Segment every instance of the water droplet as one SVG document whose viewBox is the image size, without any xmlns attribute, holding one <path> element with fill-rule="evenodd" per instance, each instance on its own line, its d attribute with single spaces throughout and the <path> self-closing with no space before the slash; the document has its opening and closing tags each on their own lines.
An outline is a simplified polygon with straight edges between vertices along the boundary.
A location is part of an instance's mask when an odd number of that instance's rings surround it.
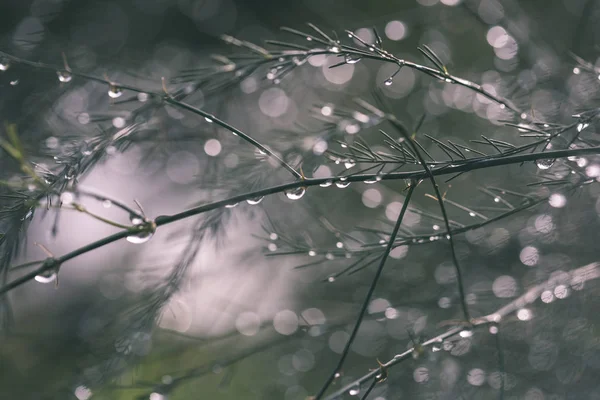
<svg viewBox="0 0 600 400">
<path fill-rule="evenodd" d="M 344 247 L 344 246 L 343 242 L 337 242 L 336 245 L 336 247 L 340 249 Z"/>
<path fill-rule="evenodd" d="M 469 214 L 471 217 L 475 217 L 477 215 L 473 212 L 469 212 Z"/>
<path fill-rule="evenodd" d="M 384 81 L 384 85 L 389 86 L 391 86 L 393 82 L 393 78 L 389 77 L 391 78 L 389 78 Z"/>
<path fill-rule="evenodd" d="M 236 207 L 239 203 L 233 203 L 225 205 L 226 208 L 232 208 Z"/>
<path fill-rule="evenodd" d="M 27 211 L 27 213 L 21 219 L 21 221 L 29 220 L 30 222 L 33 218 L 33 213 L 34 213 L 32 208 Z"/>
<path fill-rule="evenodd" d="M 312 250 L 309 250 L 308 255 L 312 257 L 312 256 L 316 256 L 317 252 L 316 254 L 316 251 Z"/>
<path fill-rule="evenodd" d="M 136 226 L 140 225 L 145 222 L 143 218 L 140 216 L 136 214 L 131 213 L 129 217 L 130 221 L 132 224 L 132 225 Z"/>
<path fill-rule="evenodd" d="M 500 106 L 500 109 L 505 109 L 506 107 L 506 105 L 504 104 L 500 104 L 499 108 Z"/>
<path fill-rule="evenodd" d="M 106 208 L 110 208 L 112 206 L 112 202 L 109 200 L 104 200 L 102 203 L 103 207 Z"/>
<path fill-rule="evenodd" d="M 336 182 L 336 186 L 339 188 L 347 188 L 350 184 L 351 183 L 347 181 L 343 181 L 341 180 Z"/>
<path fill-rule="evenodd" d="M 581 72 L 580 68 L 576 67 L 574 67 L 573 70 L 573 74 L 577 74 L 576 75 L 580 73 Z"/>
<path fill-rule="evenodd" d="M 292 62 L 297 66 L 300 66 L 304 64 L 307 60 L 307 58 L 300 58 L 295 56 L 292 58 Z"/>
<path fill-rule="evenodd" d="M 334 183 L 330 180 L 328 180 L 324 182 L 319 185 L 321 187 L 328 187 L 332 185 Z"/>
<path fill-rule="evenodd" d="M 52 269 L 45 271 L 38 275 L 36 275 L 34 279 L 38 282 L 43 283 L 50 283 L 56 280 L 57 278 L 57 273 L 55 269 Z"/>
<path fill-rule="evenodd" d="M 355 160 L 349 160 L 344 163 L 344 164 L 347 170 L 348 169 L 349 169 L 355 166 L 357 164 L 353 161 Z"/>
<path fill-rule="evenodd" d="M 355 64 L 361 61 L 361 57 L 354 57 L 350 55 L 346 55 L 345 58 L 346 63 L 349 64 Z"/>
<path fill-rule="evenodd" d="M 19 79 L 15 79 L 15 80 L 10 81 L 10 85 L 15 86 L 19 84 Z"/>
<path fill-rule="evenodd" d="M 327 282 L 334 282 L 336 278 L 334 276 L 330 276 L 327 280 L 329 281 Z"/>
<path fill-rule="evenodd" d="M 328 252 L 327 254 L 326 252 L 325 258 L 329 260 L 333 260 L 335 257 L 332 253 Z"/>
<path fill-rule="evenodd" d="M 205 117 L 205 121 L 209 123 L 212 123 L 213 121 L 211 118 L 207 117 Z"/>
<path fill-rule="evenodd" d="M 126 238 L 128 242 L 136 244 L 139 244 L 147 242 L 153 235 L 153 232 L 151 232 L 147 230 L 144 230 L 137 233 L 131 235 Z"/>
<path fill-rule="evenodd" d="M 340 51 L 339 47 L 337 46 L 332 46 L 329 50 L 334 53 L 339 53 Z"/>
<path fill-rule="evenodd" d="M 263 200 L 264 196 L 261 196 L 257 197 L 249 199 L 246 200 L 248 204 L 253 205 L 259 204 L 262 200 Z"/>
<path fill-rule="evenodd" d="M 539 169 L 544 170 L 548 169 L 554 165 L 555 159 L 541 159 L 536 161 L 536 164 Z"/>
<path fill-rule="evenodd" d="M 351 388 L 348 393 L 352 396 L 357 396 L 360 392 L 360 388 L 359 386 L 355 386 Z"/>
<path fill-rule="evenodd" d="M 367 179 L 363 181 L 366 184 L 373 184 L 378 182 L 379 180 L 376 178 L 372 178 L 374 179 Z"/>
<path fill-rule="evenodd" d="M 112 84 L 110 84 L 109 87 L 108 95 L 112 98 L 116 98 L 120 97 L 123 93 L 121 88 Z"/>
<path fill-rule="evenodd" d="M 10 66 L 10 61 L 7 59 L 3 57 L 1 58 L 0 59 L 0 71 L 7 71 Z"/>
<path fill-rule="evenodd" d="M 307 42 L 308 41 L 312 41 L 312 37 L 306 37 Z"/>
<path fill-rule="evenodd" d="M 69 71 L 57 71 L 57 75 L 60 82 L 65 83 L 67 83 L 71 81 L 73 76 L 72 75 Z"/>
<path fill-rule="evenodd" d="M 301 198 L 302 198 L 306 191 L 306 187 L 297 187 L 299 188 L 295 188 L 288 190 L 286 190 L 285 193 L 286 197 L 292 200 L 297 200 Z"/>
</svg>

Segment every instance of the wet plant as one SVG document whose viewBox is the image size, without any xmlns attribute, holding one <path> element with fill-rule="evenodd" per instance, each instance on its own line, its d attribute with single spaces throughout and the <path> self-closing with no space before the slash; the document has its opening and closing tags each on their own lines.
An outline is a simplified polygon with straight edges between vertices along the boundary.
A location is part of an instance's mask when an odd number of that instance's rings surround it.
<svg viewBox="0 0 600 400">
<path fill-rule="evenodd" d="M 567 297 L 589 296 L 599 275 L 598 254 L 581 232 L 595 229 L 597 221 L 580 228 L 568 219 L 567 204 L 587 204 L 598 196 L 600 142 L 597 137 L 599 69 L 578 55 L 569 55 L 560 79 L 586 86 L 586 96 L 561 95 L 568 108 L 542 107 L 526 86 L 505 66 L 505 82 L 497 71 L 486 84 L 465 78 L 433 44 L 421 43 L 410 58 L 392 51 L 377 27 L 332 32 L 309 22 L 305 27 L 285 28 L 275 39 L 257 43 L 229 35 L 219 36 L 229 50 L 173 75 L 144 79 L 118 71 L 103 74 L 74 67 L 66 51 L 57 65 L 0 51 L 1 77 L 14 87 L 15 77 L 51 77 L 59 92 L 48 94 L 64 100 L 84 87 L 101 111 L 53 110 L 40 121 L 10 120 L 3 126 L 0 228 L 1 322 L 7 336 L 16 323 L 11 302 L 17 291 L 50 283 L 60 292 L 69 270 L 86 268 L 76 261 L 123 240 L 139 246 L 152 259 L 130 273 L 138 286 L 133 295 L 107 311 L 110 317 L 91 321 L 84 340 L 94 357 L 51 390 L 84 398 L 185 398 L 203 377 L 223 374 L 217 387 L 224 391 L 239 374 L 236 366 L 275 347 L 297 348 L 301 342 L 307 352 L 294 353 L 294 368 L 308 376 L 295 394 L 283 389 L 286 398 L 334 399 L 352 395 L 364 399 L 395 398 L 395 393 L 411 396 L 419 390 L 401 388 L 407 380 L 424 388 L 429 380 L 438 382 L 426 390 L 457 398 L 490 382 L 483 395 L 505 398 L 506 392 L 523 390 L 515 380 L 522 372 L 508 354 L 524 340 L 520 325 L 542 316 Z M 352 308 L 277 310 L 267 324 L 252 312 L 237 312 L 234 331 L 206 339 L 189 336 L 170 342 L 166 354 L 150 352 L 151 342 L 187 329 L 158 329 L 178 297 L 195 286 L 195 270 L 209 247 L 223 254 L 234 246 L 227 233 L 236 218 L 248 218 L 255 229 L 253 247 L 266 262 L 281 263 L 309 280 L 324 303 L 340 304 L 345 293 L 352 291 Z M 200 144 L 204 154 L 168 177 L 194 191 L 195 199 L 179 210 L 152 215 L 144 203 L 106 194 L 87 185 L 86 178 L 116 158 L 138 154 L 140 168 L 168 169 L 167 148 L 173 146 L 181 158 Z M 18 263 L 34 215 L 51 220 L 49 237 L 61 237 L 60 217 L 67 213 L 102 224 L 111 233 L 57 255 L 49 243 L 38 245 L 45 257 Z M 285 119 L 294 107 L 298 115 L 270 130 L 236 116 L 226 103 L 262 90 L 257 107 L 271 122 Z M 466 389 L 446 374 L 461 374 L 453 358 L 470 353 L 493 353 L 482 362 L 491 372 L 471 367 Z M 319 75 L 321 86 L 343 89 L 333 95 L 319 88 L 305 101 L 294 100 L 293 84 Z M 556 362 L 558 350 L 533 345 L 528 362 L 537 370 L 549 370 Z M 564 243 L 588 252 L 573 265 L 564 250 L 542 256 L 540 246 L 559 246 L 566 233 L 578 238 Z M 500 256 L 528 267 L 543 265 L 533 275 L 510 266 L 481 271 L 476 264 Z M 354 73 L 379 70 L 369 88 L 357 94 L 350 90 Z M 365 344 L 385 330 L 398 343 L 374 349 Z M 598 352 L 592 317 L 588 334 L 578 337 L 583 346 Z M 419 78 L 421 105 L 411 101 L 401 107 L 394 101 L 410 95 Z M 222 355 L 241 336 L 258 338 L 253 345 Z M 498 54 L 518 40 L 504 29 L 503 44 L 492 43 Z M 282 398 L 282 390 L 262 388 L 258 398 Z M 588 375 L 576 368 L 565 372 L 569 384 Z M 200 362 L 182 355 L 189 348 L 202 355 Z M 348 366 L 353 351 L 363 357 Z M 446 378 L 433 379 L 437 367 Z M 353 211 L 343 205 L 361 202 Z M 287 374 L 280 358 L 277 369 Z M 169 371 L 157 367 L 164 362 Z"/>
</svg>

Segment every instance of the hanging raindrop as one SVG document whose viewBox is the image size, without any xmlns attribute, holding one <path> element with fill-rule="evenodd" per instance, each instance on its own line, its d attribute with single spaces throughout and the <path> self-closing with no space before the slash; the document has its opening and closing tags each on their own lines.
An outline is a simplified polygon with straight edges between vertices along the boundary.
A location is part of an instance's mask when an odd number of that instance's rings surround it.
<svg viewBox="0 0 600 400">
<path fill-rule="evenodd" d="M 239 203 L 233 203 L 225 205 L 226 208 L 232 208 L 236 207 Z"/>
<path fill-rule="evenodd" d="M 298 187 L 300 188 L 295 188 L 287 190 L 285 192 L 286 197 L 292 200 L 297 200 L 301 198 L 302 198 L 306 191 L 305 187 Z"/>
<path fill-rule="evenodd" d="M 10 66 L 10 62 L 8 59 L 4 58 L 0 58 L 0 71 L 7 71 Z"/>
<path fill-rule="evenodd" d="M 110 84 L 108 93 L 109 97 L 113 98 L 117 98 L 121 96 L 123 93 L 121 88 L 113 84 Z"/>
<path fill-rule="evenodd" d="M 345 180 L 343 181 L 341 180 L 336 182 L 336 186 L 339 188 L 347 188 L 350 184 L 350 182 Z"/>
<path fill-rule="evenodd" d="M 67 83 L 71 81 L 73 76 L 72 75 L 69 71 L 57 71 L 57 75 L 60 82 L 65 83 Z"/>
<path fill-rule="evenodd" d="M 389 78 L 384 81 L 384 85 L 387 86 L 391 86 L 393 82 L 393 78 L 389 77 L 391 78 Z"/>
<path fill-rule="evenodd" d="M 349 390 L 348 394 L 352 396 L 357 396 L 360 392 L 360 387 L 357 385 L 356 385 Z"/>
<path fill-rule="evenodd" d="M 541 159 L 536 161 L 536 164 L 539 169 L 544 170 L 548 169 L 554 165 L 555 159 Z"/>
<path fill-rule="evenodd" d="M 328 187 L 332 185 L 334 183 L 330 180 L 328 180 L 324 182 L 319 185 L 321 187 Z"/>
<path fill-rule="evenodd" d="M 156 225 L 153 221 L 146 219 L 140 218 L 140 216 L 134 214 L 130 214 L 130 220 L 133 225 L 140 230 L 133 230 L 131 235 L 127 236 L 126 240 L 130 242 L 130 243 L 139 244 L 147 242 L 153 236 L 156 229 Z"/>
<path fill-rule="evenodd" d="M 139 232 L 131 235 L 126 238 L 128 242 L 136 244 L 141 244 L 147 242 L 153 235 L 155 233 L 148 230 L 143 230 Z"/>
<path fill-rule="evenodd" d="M 353 161 L 355 160 L 349 160 L 344 163 L 344 164 L 347 170 L 348 169 L 349 169 L 355 166 L 357 164 Z"/>
<path fill-rule="evenodd" d="M 51 269 L 43 272 L 38 275 L 36 275 L 34 279 L 38 282 L 43 283 L 50 283 L 56 280 L 57 278 L 57 273 L 56 269 Z"/>
<path fill-rule="evenodd" d="M 259 204 L 262 200 L 263 200 L 264 196 L 258 196 L 260 197 L 251 198 L 253 199 L 248 199 L 246 200 L 248 204 L 253 205 Z"/>
<path fill-rule="evenodd" d="M 143 217 L 133 213 L 131 213 L 129 217 L 131 223 L 136 226 L 140 225 L 145 222 L 144 221 Z"/>
<path fill-rule="evenodd" d="M 361 62 L 361 57 L 354 57 L 350 55 L 346 55 L 345 58 L 346 63 L 349 64 L 354 64 L 359 62 L 360 60 Z"/>
</svg>

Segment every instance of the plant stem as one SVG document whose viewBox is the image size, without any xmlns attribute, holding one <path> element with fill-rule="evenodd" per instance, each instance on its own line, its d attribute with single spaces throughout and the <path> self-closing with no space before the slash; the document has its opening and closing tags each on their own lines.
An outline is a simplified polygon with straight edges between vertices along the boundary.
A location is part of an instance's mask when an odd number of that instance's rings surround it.
<svg viewBox="0 0 600 400">
<path fill-rule="evenodd" d="M 600 147 L 593 147 L 589 148 L 551 151 L 502 157 L 495 156 L 476 158 L 467 163 L 463 160 L 455 162 L 457 165 L 431 170 L 431 175 L 436 176 L 452 174 L 497 166 L 515 164 L 547 158 L 565 158 L 571 156 L 590 154 L 600 154 Z M 231 204 L 241 202 L 252 198 L 280 193 L 293 188 L 316 186 L 328 181 L 341 179 L 339 177 L 328 178 L 308 179 L 288 183 L 236 196 L 190 209 L 173 215 L 158 216 L 155 221 L 157 227 L 168 224 Z M 409 171 L 393 173 L 381 176 L 377 174 L 370 174 L 347 176 L 347 182 L 358 182 L 379 177 L 383 180 L 409 179 L 416 180 L 427 178 L 426 171 Z M 131 234 L 131 230 L 125 230 L 89 244 L 60 258 L 61 263 L 79 255 L 126 237 Z M 38 269 L 11 282 L 0 289 L 0 295 L 33 279 L 37 275 L 55 267 L 55 265 L 45 264 Z"/>
<path fill-rule="evenodd" d="M 403 219 L 408 207 L 412 195 L 417 185 L 416 181 L 412 181 L 409 187 L 400 212 L 393 230 L 388 241 L 385 251 L 380 261 L 366 296 L 363 302 L 356 321 L 336 366 L 315 397 L 315 400 L 320 400 L 335 378 L 336 374 L 340 371 L 356 337 L 362 321 L 369 305 L 370 300 L 373 294 L 383 270 L 387 258 L 392 249 L 396 237 L 400 228 Z"/>
</svg>

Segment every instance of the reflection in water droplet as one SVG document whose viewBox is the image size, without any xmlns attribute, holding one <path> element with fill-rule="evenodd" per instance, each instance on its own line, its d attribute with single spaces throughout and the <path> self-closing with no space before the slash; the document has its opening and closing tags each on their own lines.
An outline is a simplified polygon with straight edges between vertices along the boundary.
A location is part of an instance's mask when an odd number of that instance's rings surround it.
<svg viewBox="0 0 600 400">
<path fill-rule="evenodd" d="M 253 199 L 248 199 L 246 200 L 248 204 L 253 205 L 259 204 L 262 200 L 263 200 L 264 196 L 258 196 L 260 197 L 251 198 Z"/>
<path fill-rule="evenodd" d="M 347 188 L 350 184 L 351 183 L 347 181 L 343 181 L 341 180 L 336 182 L 336 186 L 339 188 Z"/>
<path fill-rule="evenodd" d="M 297 200 L 303 197 L 306 191 L 307 190 L 303 187 L 298 187 L 300 188 L 295 188 L 285 191 L 285 193 L 286 197 L 292 200 Z"/>
</svg>

